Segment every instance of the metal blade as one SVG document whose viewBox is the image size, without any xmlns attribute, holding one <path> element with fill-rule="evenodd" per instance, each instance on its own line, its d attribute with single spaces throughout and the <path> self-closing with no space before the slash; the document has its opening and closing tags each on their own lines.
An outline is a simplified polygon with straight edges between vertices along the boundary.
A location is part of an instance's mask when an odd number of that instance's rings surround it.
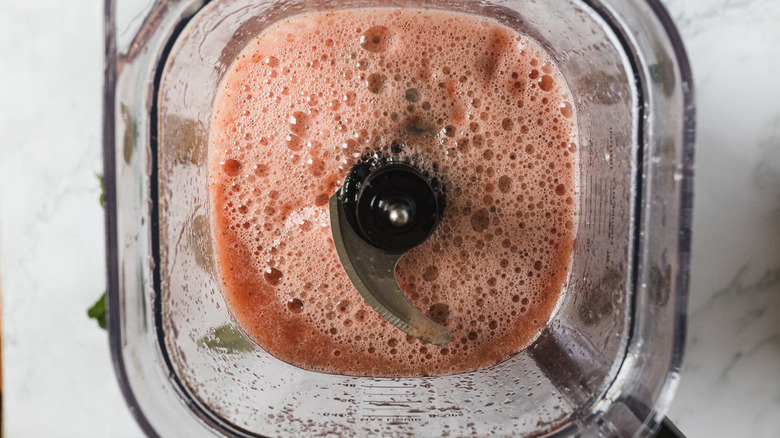
<svg viewBox="0 0 780 438">
<path fill-rule="evenodd" d="M 404 332 L 425 342 L 440 346 L 447 344 L 450 340 L 450 333 L 447 328 L 433 321 L 412 305 L 398 285 L 395 276 L 395 269 L 398 262 L 405 254 L 385 251 L 367 243 L 354 231 L 347 221 L 337 192 L 330 198 L 329 205 L 332 233 L 335 245 L 342 264 L 351 281 L 361 295 L 383 318 Z"/>
</svg>

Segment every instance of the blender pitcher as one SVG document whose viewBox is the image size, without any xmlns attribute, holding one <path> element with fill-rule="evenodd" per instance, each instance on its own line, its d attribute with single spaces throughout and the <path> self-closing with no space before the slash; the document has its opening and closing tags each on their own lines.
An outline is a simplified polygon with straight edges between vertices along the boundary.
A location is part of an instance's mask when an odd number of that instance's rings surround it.
<svg viewBox="0 0 780 438">
<path fill-rule="evenodd" d="M 382 1 L 168 0 L 140 1 L 106 0 L 106 65 L 104 150 L 108 275 L 108 326 L 114 365 L 127 403 L 144 432 L 151 436 L 613 436 L 650 436 L 660 426 L 677 383 L 684 341 L 690 247 L 694 113 L 691 73 L 681 41 L 665 10 L 657 0 L 590 0 Z M 578 110 L 580 211 L 567 287 L 558 309 L 536 340 L 523 351 L 488 369 L 455 375 L 405 378 L 354 377 L 306 371 L 276 359 L 246 337 L 233 320 L 223 299 L 211 244 L 207 184 L 207 145 L 214 95 L 226 70 L 246 44 L 270 24 L 304 12 L 383 6 L 442 9 L 489 17 L 535 40 L 551 56 L 564 75 Z"/>
</svg>

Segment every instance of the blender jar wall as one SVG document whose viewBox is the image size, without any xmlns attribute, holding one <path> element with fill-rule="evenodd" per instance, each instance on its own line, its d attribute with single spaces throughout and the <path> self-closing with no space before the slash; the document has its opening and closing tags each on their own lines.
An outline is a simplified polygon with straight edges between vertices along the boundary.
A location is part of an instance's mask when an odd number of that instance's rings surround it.
<svg viewBox="0 0 780 438">
<path fill-rule="evenodd" d="M 579 111 L 582 210 L 568 290 L 553 321 L 530 348 L 498 366 L 476 373 L 421 379 L 374 379 L 327 375 L 305 371 L 280 362 L 246 339 L 231 321 L 219 289 L 209 238 L 205 157 L 212 98 L 224 71 L 246 43 L 267 25 L 294 13 L 337 6 L 327 2 L 279 3 L 216 1 L 201 9 L 200 2 L 157 2 L 134 40 L 108 59 L 106 161 L 109 241 L 110 325 L 115 363 L 126 396 L 147 431 L 214 431 L 222 435 L 293 434 L 351 430 L 360 434 L 388 430 L 366 419 L 377 413 L 369 402 L 379 390 L 407 400 L 434 400 L 425 410 L 446 415 L 412 415 L 407 406 L 392 412 L 401 423 L 392 429 L 399 435 L 442 433 L 543 434 L 555 430 L 564 435 L 595 428 L 605 432 L 651 430 L 658 414 L 651 410 L 656 399 L 669 393 L 667 375 L 677 368 L 687 271 L 685 243 L 672 238 L 690 224 L 683 208 L 690 177 L 690 138 L 685 136 L 687 67 L 663 25 L 664 12 L 656 5 L 634 2 L 548 4 L 532 2 L 449 2 L 435 6 L 491 16 L 535 38 L 551 53 L 566 76 Z M 337 8 L 367 6 L 366 2 L 338 3 Z M 648 355 L 660 355 L 663 360 L 648 362 Z"/>
</svg>

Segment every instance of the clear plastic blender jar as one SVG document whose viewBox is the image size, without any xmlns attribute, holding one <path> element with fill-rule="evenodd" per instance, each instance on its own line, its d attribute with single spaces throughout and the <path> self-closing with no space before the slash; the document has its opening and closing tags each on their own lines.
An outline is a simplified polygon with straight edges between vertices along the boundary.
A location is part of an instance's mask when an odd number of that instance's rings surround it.
<svg viewBox="0 0 780 438">
<path fill-rule="evenodd" d="M 139 2 L 106 0 L 107 44 L 104 140 L 108 253 L 109 334 L 114 363 L 124 395 L 143 430 L 151 436 L 635 436 L 649 436 L 662 420 L 674 392 L 682 356 L 687 298 L 691 222 L 694 107 L 690 70 L 680 39 L 663 7 L 656 0 L 371 2 L 200 0 Z M 279 361 L 246 338 L 233 321 L 222 296 L 211 250 L 206 169 L 207 139 L 214 95 L 225 71 L 245 44 L 270 24 L 302 12 L 380 6 L 446 9 L 490 17 L 535 39 L 554 59 L 568 83 L 579 113 L 581 211 L 567 289 L 558 311 L 533 345 L 500 364 L 481 371 L 441 377 L 405 378 L 348 377 L 307 371 Z"/>
</svg>

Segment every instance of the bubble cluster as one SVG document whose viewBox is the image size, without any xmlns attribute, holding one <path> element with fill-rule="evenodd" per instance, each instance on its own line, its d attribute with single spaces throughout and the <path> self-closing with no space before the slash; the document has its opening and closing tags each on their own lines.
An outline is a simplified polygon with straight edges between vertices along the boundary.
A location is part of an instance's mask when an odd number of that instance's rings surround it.
<svg viewBox="0 0 780 438">
<path fill-rule="evenodd" d="M 549 320 L 563 289 L 577 222 L 578 196 L 576 113 L 561 73 L 535 42 L 493 21 L 461 14 L 410 9 L 365 9 L 298 16 L 271 26 L 247 46 L 231 66 L 216 97 L 209 141 L 209 173 L 214 243 L 225 295 L 240 326 L 267 351 L 283 360 L 308 369 L 351 375 L 437 375 L 476 370 L 502 361 L 530 343 Z M 355 162 L 363 155 L 380 151 L 394 155 L 436 174 L 447 195 L 447 209 L 435 234 L 400 260 L 396 273 L 401 288 L 416 307 L 451 331 L 453 341 L 440 348 L 409 337 L 386 322 L 362 299 L 343 270 L 332 240 L 327 203 Z"/>
</svg>

